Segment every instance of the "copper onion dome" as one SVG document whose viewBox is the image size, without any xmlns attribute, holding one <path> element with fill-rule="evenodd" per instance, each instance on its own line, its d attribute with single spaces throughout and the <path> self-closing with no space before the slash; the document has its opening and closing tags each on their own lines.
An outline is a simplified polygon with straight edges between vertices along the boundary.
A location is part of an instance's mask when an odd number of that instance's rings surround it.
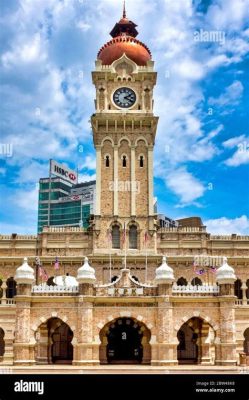
<svg viewBox="0 0 249 400">
<path fill-rule="evenodd" d="M 151 55 L 150 51 L 147 46 L 143 43 L 136 39 L 138 33 L 136 29 L 137 25 L 128 19 L 126 17 L 125 3 L 124 6 L 123 15 L 118 23 L 116 23 L 110 34 L 113 38 L 102 47 L 98 53 L 97 58 L 102 61 L 102 65 L 111 65 L 114 61 L 118 59 L 125 53 L 127 57 L 134 61 L 137 65 L 142 66 L 146 65 L 147 61 L 151 59 Z"/>
</svg>

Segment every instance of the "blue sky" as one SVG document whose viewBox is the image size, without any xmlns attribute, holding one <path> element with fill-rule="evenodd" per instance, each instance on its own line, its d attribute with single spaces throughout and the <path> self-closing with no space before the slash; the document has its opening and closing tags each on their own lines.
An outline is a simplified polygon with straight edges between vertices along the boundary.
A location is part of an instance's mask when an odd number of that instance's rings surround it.
<svg viewBox="0 0 249 400">
<path fill-rule="evenodd" d="M 155 90 L 155 113 L 160 117 L 155 148 L 154 185 L 159 211 L 174 219 L 198 214 L 203 220 L 211 233 L 224 234 L 236 233 L 249 234 L 248 206 L 249 202 L 249 107 L 249 0 L 127 0 L 127 16 L 138 25 L 139 39 L 147 44 L 151 51 L 158 75 L 158 84 Z M 95 157 L 89 120 L 94 110 L 94 88 L 91 82 L 91 75 L 98 50 L 110 38 L 109 32 L 121 16 L 122 0 L 1 0 L 0 35 L 1 113 L 1 143 L 0 166 L 1 188 L 0 233 L 36 233 L 37 217 L 37 183 L 40 177 L 48 177 L 48 162 L 50 158 L 66 162 L 71 167 L 79 166 L 81 180 L 95 179 Z"/>
</svg>

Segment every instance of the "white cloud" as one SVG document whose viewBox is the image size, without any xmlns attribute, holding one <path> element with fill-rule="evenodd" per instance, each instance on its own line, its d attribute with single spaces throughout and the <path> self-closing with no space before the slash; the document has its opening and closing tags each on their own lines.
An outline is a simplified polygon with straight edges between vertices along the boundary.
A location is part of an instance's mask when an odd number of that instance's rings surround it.
<svg viewBox="0 0 249 400">
<path fill-rule="evenodd" d="M 176 170 L 172 171 L 167 174 L 167 178 L 165 180 L 168 187 L 180 198 L 180 202 L 184 204 L 191 204 L 195 200 L 201 197 L 204 193 L 205 189 L 202 183 L 198 180 L 190 173 L 183 167 Z"/>
<path fill-rule="evenodd" d="M 31 211 L 36 211 L 38 208 L 38 185 L 36 185 L 30 190 L 21 190 L 17 191 L 15 196 L 14 201 L 15 204 L 26 212 Z"/>
<path fill-rule="evenodd" d="M 207 232 L 211 233 L 212 234 L 231 234 L 236 233 L 240 235 L 249 235 L 249 219 L 247 216 L 243 215 L 240 217 L 236 217 L 238 218 L 231 219 L 224 217 L 219 218 L 215 219 L 211 219 L 204 221 L 204 225 L 208 226 L 207 227 Z"/>
<path fill-rule="evenodd" d="M 91 25 L 82 20 L 81 20 L 76 23 L 76 27 L 80 29 L 85 32 L 86 31 L 88 31 L 91 27 Z"/>
<path fill-rule="evenodd" d="M 96 157 L 92 155 L 88 155 L 83 159 L 83 163 L 79 165 L 79 168 L 80 170 L 85 168 L 89 170 L 95 170 L 96 168 Z"/>
<path fill-rule="evenodd" d="M 93 175 L 87 174 L 79 174 L 78 178 L 79 182 L 79 183 L 86 182 L 94 180 L 96 180 L 96 174 L 91 174 Z"/>
<path fill-rule="evenodd" d="M 33 225 L 33 220 L 32 223 L 28 224 L 23 224 L 23 226 L 19 223 L 20 224 L 14 223 L 15 224 L 1 222 L 0 227 L 0 233 L 2 234 L 9 235 L 13 233 L 21 234 L 26 235 L 34 235 L 35 233 Z"/>
<path fill-rule="evenodd" d="M 180 62 L 182 63 L 177 63 L 173 66 L 174 72 L 181 76 L 183 78 L 189 79 L 192 80 L 198 80 L 204 77 L 204 69 L 201 63 L 197 62 L 192 59 L 188 58 L 189 59 L 184 59 Z"/>
<path fill-rule="evenodd" d="M 242 29 L 244 23 L 248 20 L 249 14 L 249 7 L 248 0 L 217 0 L 216 3 L 209 6 L 206 18 L 209 25 L 215 29 L 221 29 L 238 30 Z"/>
<path fill-rule="evenodd" d="M 40 178 L 48 177 L 49 173 L 49 163 L 43 164 L 39 163 L 39 162 L 31 160 L 32 161 L 27 161 L 23 163 L 20 167 L 18 171 L 18 175 L 15 181 L 15 182 L 20 184 L 25 183 L 31 183 L 36 182 L 38 183 Z"/>
<path fill-rule="evenodd" d="M 208 101 L 210 105 L 216 105 L 224 107 L 225 106 L 237 105 L 239 102 L 244 90 L 242 83 L 240 81 L 236 80 L 231 85 L 227 87 L 224 91 L 218 98 L 210 97 Z"/>
<path fill-rule="evenodd" d="M 241 136 L 231 138 L 226 141 L 222 143 L 225 148 L 230 149 L 237 148 L 237 149 L 232 156 L 224 161 L 224 163 L 228 166 L 235 167 L 240 166 L 240 165 L 249 163 L 249 138 L 244 135 L 239 135 Z"/>
<path fill-rule="evenodd" d="M 244 135 L 239 135 L 241 136 L 234 137 L 227 140 L 222 143 L 222 145 L 226 148 L 233 148 L 238 145 L 242 143 L 246 140 L 246 136 Z"/>
<path fill-rule="evenodd" d="M 244 164 L 248 164 L 249 162 L 249 143 L 248 141 L 247 147 L 243 147 L 243 143 L 233 155 L 232 157 L 224 161 L 224 162 L 227 166 L 236 167 Z"/>
<path fill-rule="evenodd" d="M 19 38 L 20 43 L 15 43 L 15 48 L 10 51 L 8 51 L 2 55 L 2 60 L 4 67 L 8 68 L 12 65 L 20 64 L 21 63 L 25 63 L 44 62 L 46 58 L 46 55 L 41 46 L 42 46 L 41 38 L 40 34 L 35 34 L 32 38 L 28 38 L 23 44 Z"/>
</svg>

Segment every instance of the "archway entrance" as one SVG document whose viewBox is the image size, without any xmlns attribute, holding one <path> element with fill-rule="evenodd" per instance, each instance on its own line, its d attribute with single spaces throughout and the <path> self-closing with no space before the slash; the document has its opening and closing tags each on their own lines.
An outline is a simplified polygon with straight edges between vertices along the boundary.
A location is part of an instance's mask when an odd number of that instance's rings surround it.
<svg viewBox="0 0 249 400">
<path fill-rule="evenodd" d="M 5 345 L 4 336 L 5 334 L 3 329 L 1 327 L 0 329 L 0 361 L 2 361 L 4 355 L 5 349 Z"/>
<path fill-rule="evenodd" d="M 151 350 L 149 342 L 150 338 L 150 332 L 144 324 L 132 318 L 118 318 L 106 325 L 101 331 L 100 336 L 101 340 L 100 353 L 100 363 L 103 364 L 109 363 L 114 364 L 149 364 L 151 359 Z"/>
<path fill-rule="evenodd" d="M 205 321 L 201 318 L 193 317 L 183 324 L 179 330 L 177 336 L 179 343 L 177 347 L 177 356 L 179 364 L 213 364 L 215 356 L 214 339 L 214 331 L 210 325 Z"/>
<path fill-rule="evenodd" d="M 244 337 L 245 339 L 243 345 L 243 349 L 246 354 L 249 355 L 249 328 L 247 328 L 244 332 Z"/>
<path fill-rule="evenodd" d="M 49 320 L 41 324 L 38 329 L 36 333 L 36 339 L 37 343 L 36 350 L 36 359 L 37 363 L 42 364 L 71 364 L 73 359 L 73 344 L 72 346 L 73 333 L 68 325 L 58 318 L 50 318 Z"/>
</svg>

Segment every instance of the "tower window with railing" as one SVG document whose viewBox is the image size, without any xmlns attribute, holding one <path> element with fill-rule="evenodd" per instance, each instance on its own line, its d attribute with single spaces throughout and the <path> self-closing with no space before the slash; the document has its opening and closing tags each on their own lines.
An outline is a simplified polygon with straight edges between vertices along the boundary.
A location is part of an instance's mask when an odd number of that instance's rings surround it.
<svg viewBox="0 0 249 400">
<path fill-rule="evenodd" d="M 112 248 L 119 249 L 120 247 L 120 229 L 118 225 L 114 225 L 112 228 Z"/>
<path fill-rule="evenodd" d="M 132 249 L 137 249 L 137 227 L 134 225 L 132 225 L 129 230 L 129 248 Z"/>
<path fill-rule="evenodd" d="M 124 155 L 122 158 L 122 166 L 125 167 L 127 166 L 127 157 Z"/>
</svg>

